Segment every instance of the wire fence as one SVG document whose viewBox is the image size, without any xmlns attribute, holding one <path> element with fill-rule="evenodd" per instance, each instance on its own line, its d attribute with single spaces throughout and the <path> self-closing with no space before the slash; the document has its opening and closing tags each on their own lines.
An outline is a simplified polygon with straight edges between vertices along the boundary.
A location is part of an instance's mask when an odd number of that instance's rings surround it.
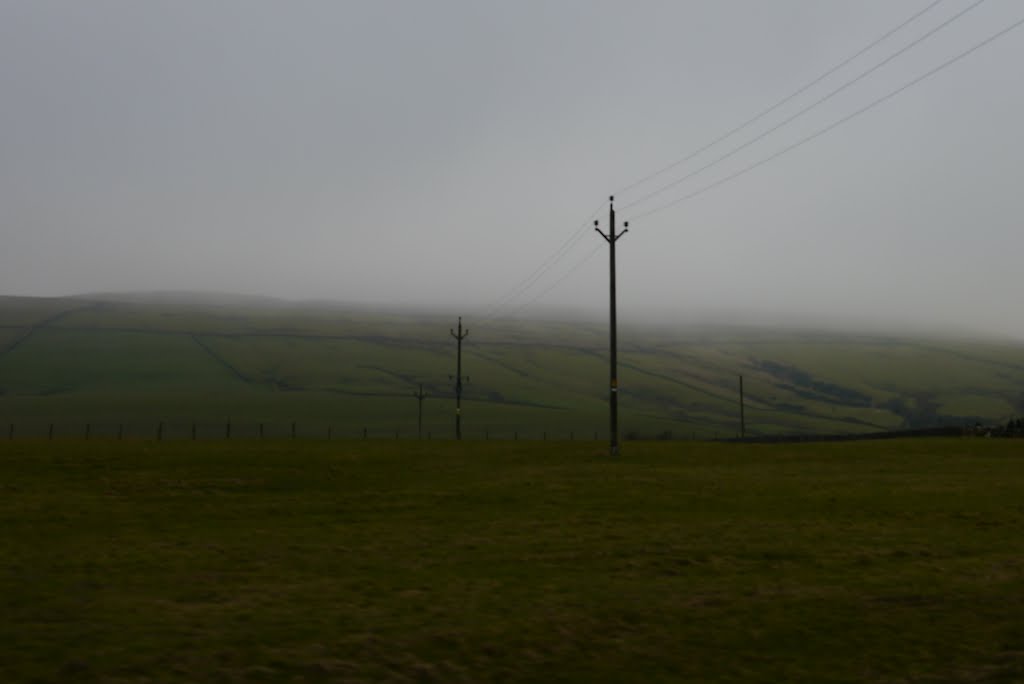
<svg viewBox="0 0 1024 684">
<path fill-rule="evenodd" d="M 0 439 L 65 440 L 151 440 L 155 441 L 266 440 L 343 440 L 366 439 L 417 440 L 455 440 L 454 428 L 437 429 L 433 426 L 421 430 L 405 426 L 391 428 L 375 425 L 334 424 L 325 422 L 204 420 L 200 421 L 167 420 L 93 421 L 64 421 L 22 420 L 3 423 Z M 592 440 L 608 440 L 607 431 L 535 428 L 531 429 L 487 428 L 463 428 L 463 440 Z M 634 431 L 623 435 L 623 439 L 671 438 L 672 433 L 667 431 L 643 436 Z"/>
<path fill-rule="evenodd" d="M 82 439 L 111 440 L 142 439 L 154 440 L 299 439 L 455 439 L 455 429 L 436 430 L 396 427 L 337 425 L 322 423 L 229 421 L 142 421 L 52 422 L 26 421 L 5 423 L 2 438 L 8 439 Z M 572 430 L 517 430 L 484 428 L 473 430 L 463 430 L 464 439 L 601 439 L 607 436 L 599 432 Z"/>
<path fill-rule="evenodd" d="M 389 428 L 378 425 L 355 426 L 351 423 L 211 420 L 199 421 L 166 420 L 94 421 L 65 421 L 18 420 L 1 423 L 0 441 L 29 440 L 165 441 L 288 440 L 456 440 L 454 428 L 437 429 L 433 425 L 422 430 L 406 427 Z M 999 426 L 947 426 L 854 433 L 784 433 L 741 436 L 730 431 L 624 430 L 620 432 L 621 441 L 720 441 L 752 443 L 829 441 L 970 435 L 991 436 L 1024 436 L 1024 429 Z M 483 428 L 469 429 L 462 427 L 463 441 L 608 441 L 608 433 L 602 430 L 527 428 Z"/>
</svg>

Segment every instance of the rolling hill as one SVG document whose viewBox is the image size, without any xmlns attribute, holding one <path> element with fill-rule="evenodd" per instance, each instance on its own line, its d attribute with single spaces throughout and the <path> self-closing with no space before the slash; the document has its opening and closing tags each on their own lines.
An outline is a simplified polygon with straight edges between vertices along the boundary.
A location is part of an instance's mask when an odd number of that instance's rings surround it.
<svg viewBox="0 0 1024 684">
<path fill-rule="evenodd" d="M 61 298 L 0 297 L 0 419 L 22 434 L 41 434 L 53 423 L 57 434 L 78 434 L 86 424 L 96 435 L 122 430 L 148 435 L 159 422 L 168 436 L 221 434 L 229 421 L 236 435 L 290 435 L 292 422 L 303 436 L 416 435 L 417 403 L 412 394 L 421 383 L 429 396 L 423 403 L 424 435 L 451 436 L 455 345 L 448 333 L 455 317 L 401 312 L 379 313 L 341 305 L 285 303 L 261 298 L 137 295 Z M 620 326 L 621 430 L 628 437 L 729 437 L 738 433 L 738 375 L 744 376 L 747 435 L 791 433 L 860 433 L 915 427 L 1001 422 L 1024 413 L 1024 346 L 1010 343 L 740 327 L 651 328 Z M 603 438 L 607 428 L 607 328 L 603 322 L 477 321 L 465 319 L 471 333 L 464 344 L 464 431 L 468 438 Z"/>
</svg>

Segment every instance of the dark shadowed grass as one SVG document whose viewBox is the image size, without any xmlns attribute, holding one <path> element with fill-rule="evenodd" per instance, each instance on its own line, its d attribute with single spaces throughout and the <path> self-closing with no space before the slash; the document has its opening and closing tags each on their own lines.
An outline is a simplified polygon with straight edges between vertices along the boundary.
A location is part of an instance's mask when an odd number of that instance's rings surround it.
<svg viewBox="0 0 1024 684">
<path fill-rule="evenodd" d="M 4 682 L 103 682 L 382 681 L 1013 682 L 1024 677 L 1024 449 L 1011 441 L 921 441 L 822 445 L 628 444 L 624 458 L 613 463 L 595 443 L 234 442 L 201 443 L 3 442 L 0 446 L 0 678 Z"/>
</svg>

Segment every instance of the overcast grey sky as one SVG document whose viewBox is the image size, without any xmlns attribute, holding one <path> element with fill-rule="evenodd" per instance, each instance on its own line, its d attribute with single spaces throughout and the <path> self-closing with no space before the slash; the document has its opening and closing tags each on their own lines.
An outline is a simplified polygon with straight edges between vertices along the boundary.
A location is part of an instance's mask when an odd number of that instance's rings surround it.
<svg viewBox="0 0 1024 684">
<path fill-rule="evenodd" d="M 551 306 L 602 312 L 607 305 L 607 247 L 588 225 L 595 209 L 606 229 L 606 197 L 697 149 L 808 83 L 930 4 L 931 0 L 494 1 L 0 0 L 0 294 L 52 295 L 115 290 L 207 290 L 434 307 L 446 311 L 529 315 Z M 757 162 L 846 116 L 1024 18 L 1020 0 L 987 0 L 884 66 L 762 139 L 647 201 L 628 203 L 705 165 L 790 117 L 976 2 L 944 0 L 870 51 L 722 144 L 617 198 L 620 220 L 634 220 L 618 247 L 622 313 L 895 321 L 1024 337 L 1021 297 L 1024 132 L 1024 27 L 1013 31 L 918 84 L 783 156 L 668 209 L 643 215 Z M 522 295 L 504 299 L 578 230 L 582 236 Z"/>
</svg>

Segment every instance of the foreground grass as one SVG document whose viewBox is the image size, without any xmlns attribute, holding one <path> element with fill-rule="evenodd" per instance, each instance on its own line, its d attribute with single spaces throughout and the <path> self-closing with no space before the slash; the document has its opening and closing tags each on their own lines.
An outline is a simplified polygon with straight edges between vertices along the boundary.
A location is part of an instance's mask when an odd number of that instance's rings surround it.
<svg viewBox="0 0 1024 684">
<path fill-rule="evenodd" d="M 0 680 L 7 682 L 473 681 L 1001 682 L 1024 681 L 1024 455 L 1013 441 L 919 441 L 822 445 L 628 444 L 624 459 L 614 462 L 594 443 L 231 442 L 209 443 L 2 442 L 0 448 Z"/>
</svg>

